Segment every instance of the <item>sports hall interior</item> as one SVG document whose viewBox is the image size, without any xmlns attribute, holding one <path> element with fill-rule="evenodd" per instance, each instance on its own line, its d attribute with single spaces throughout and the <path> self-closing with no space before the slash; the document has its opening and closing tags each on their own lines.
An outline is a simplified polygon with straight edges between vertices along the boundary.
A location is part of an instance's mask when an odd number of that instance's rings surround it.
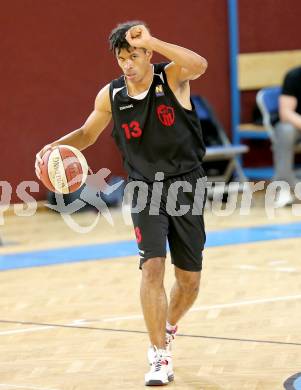
<svg viewBox="0 0 301 390">
<path fill-rule="evenodd" d="M 81 126 L 93 108 L 95 97 L 102 86 L 121 74 L 113 54 L 109 51 L 108 38 L 111 30 L 120 22 L 139 19 L 146 22 L 155 37 L 195 50 L 209 61 L 206 74 L 191 83 L 191 94 L 207 99 L 225 136 L 224 152 L 208 149 L 207 163 L 214 171 L 216 161 L 226 161 L 232 165 L 226 181 L 239 189 L 233 208 L 231 202 L 217 203 L 209 195 L 204 215 L 207 234 L 200 292 L 196 302 L 181 322 L 173 350 L 176 379 L 168 388 L 183 390 L 301 390 L 301 284 L 300 273 L 301 217 L 300 200 L 288 207 L 272 208 L 265 194 L 274 174 L 271 142 L 266 128 L 256 120 L 256 95 L 261 88 L 279 86 L 286 70 L 301 63 L 300 27 L 301 0 L 212 0 L 116 2 L 97 0 L 12 0 L 2 4 L 0 16 L 2 35 L 0 42 L 2 79 L 1 83 L 0 126 L 1 151 L 0 208 L 0 390 L 107 390 L 144 388 L 143 375 L 147 368 L 145 352 L 149 342 L 142 315 L 139 298 L 140 275 L 135 237 L 126 205 L 119 203 L 109 208 L 110 218 L 87 204 L 69 219 L 48 207 L 51 196 L 34 174 L 35 155 L 44 145 Z M 114 177 L 126 178 L 121 158 L 112 138 L 110 125 L 93 146 L 83 152 L 93 173 L 106 167 Z M 253 196 L 248 210 L 242 206 L 243 189 L 260 182 L 264 184 Z M 166 261 L 165 285 L 168 294 L 174 279 L 169 254 Z M 233 199 L 231 192 L 221 193 L 223 200 Z M 155 53 L 153 62 L 161 62 L 163 58 Z"/>
</svg>

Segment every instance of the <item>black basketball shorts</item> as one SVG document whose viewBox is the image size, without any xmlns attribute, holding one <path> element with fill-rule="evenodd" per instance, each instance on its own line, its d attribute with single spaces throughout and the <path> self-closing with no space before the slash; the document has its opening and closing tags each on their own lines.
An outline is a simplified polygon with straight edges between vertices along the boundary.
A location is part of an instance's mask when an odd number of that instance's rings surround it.
<svg viewBox="0 0 301 390">
<path fill-rule="evenodd" d="M 132 211 L 131 213 L 140 255 L 140 269 L 148 259 L 156 257 L 166 257 L 166 245 L 168 240 L 172 263 L 179 268 L 188 271 L 200 271 L 202 267 L 202 254 L 206 238 L 203 214 L 206 197 L 206 179 L 203 169 L 200 167 L 187 174 L 160 181 L 160 178 L 153 183 L 142 182 L 134 179 L 129 179 Z"/>
</svg>

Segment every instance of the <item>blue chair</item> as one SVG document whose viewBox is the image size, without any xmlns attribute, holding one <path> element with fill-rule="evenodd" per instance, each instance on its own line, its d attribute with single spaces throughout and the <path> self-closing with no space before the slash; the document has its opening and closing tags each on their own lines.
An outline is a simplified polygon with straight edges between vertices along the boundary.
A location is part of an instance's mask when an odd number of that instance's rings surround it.
<svg viewBox="0 0 301 390">
<path fill-rule="evenodd" d="M 263 124 L 265 127 L 272 142 L 274 139 L 274 125 L 278 118 L 279 101 L 279 97 L 281 93 L 281 87 L 278 86 L 274 87 L 264 88 L 259 90 L 256 96 L 256 101 L 259 109 L 262 115 L 263 120 Z"/>
<path fill-rule="evenodd" d="M 274 126 L 279 119 L 279 114 L 278 116 L 279 108 L 279 99 L 281 92 L 281 87 L 278 86 L 274 87 L 264 88 L 259 90 L 256 96 L 256 101 L 263 118 L 263 125 L 265 126 L 271 142 L 273 142 L 275 137 Z M 294 153 L 301 153 L 301 142 L 298 142 L 295 146 Z M 296 172 L 299 177 L 301 175 L 300 164 L 296 168 Z"/>
</svg>

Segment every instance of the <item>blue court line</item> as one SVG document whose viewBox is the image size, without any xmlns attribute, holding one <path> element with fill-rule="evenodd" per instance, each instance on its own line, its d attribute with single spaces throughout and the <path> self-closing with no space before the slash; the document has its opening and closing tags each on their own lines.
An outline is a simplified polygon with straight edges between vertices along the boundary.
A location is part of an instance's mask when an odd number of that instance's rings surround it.
<svg viewBox="0 0 301 390">
<path fill-rule="evenodd" d="M 138 256 L 137 246 L 134 240 L 118 241 L 114 242 L 52 249 L 34 251 L 11 254 L 4 254 L 0 255 L 0 270 L 6 270 L 56 264 L 93 260 L 101 260 L 111 258 L 117 258 L 129 256 Z M 266 225 L 254 227 L 229 229 L 219 231 L 207 232 L 207 238 L 206 247 L 213 247 L 248 243 L 283 239 L 301 237 L 301 222 L 284 224 L 274 225 Z"/>
<path fill-rule="evenodd" d="M 284 388 L 287 390 L 301 390 L 301 372 L 298 373 L 293 375 L 287 379 L 284 383 Z"/>
<path fill-rule="evenodd" d="M 298 377 L 294 382 L 294 389 L 297 390 L 301 390 L 301 377 Z"/>
</svg>

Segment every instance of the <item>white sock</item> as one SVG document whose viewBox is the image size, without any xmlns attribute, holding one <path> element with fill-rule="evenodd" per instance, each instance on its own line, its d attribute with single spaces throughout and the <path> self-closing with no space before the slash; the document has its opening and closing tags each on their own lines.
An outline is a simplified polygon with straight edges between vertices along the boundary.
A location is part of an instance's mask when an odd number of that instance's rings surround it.
<svg viewBox="0 0 301 390">
<path fill-rule="evenodd" d="M 163 355 L 167 353 L 166 349 L 157 348 L 157 346 L 155 345 L 150 346 L 152 347 L 152 348 L 156 353 L 156 351 L 160 354 L 158 355 Z"/>
<path fill-rule="evenodd" d="M 167 320 L 166 323 L 166 329 L 170 332 L 176 331 L 175 330 L 177 326 L 178 325 L 171 325 Z"/>
</svg>

